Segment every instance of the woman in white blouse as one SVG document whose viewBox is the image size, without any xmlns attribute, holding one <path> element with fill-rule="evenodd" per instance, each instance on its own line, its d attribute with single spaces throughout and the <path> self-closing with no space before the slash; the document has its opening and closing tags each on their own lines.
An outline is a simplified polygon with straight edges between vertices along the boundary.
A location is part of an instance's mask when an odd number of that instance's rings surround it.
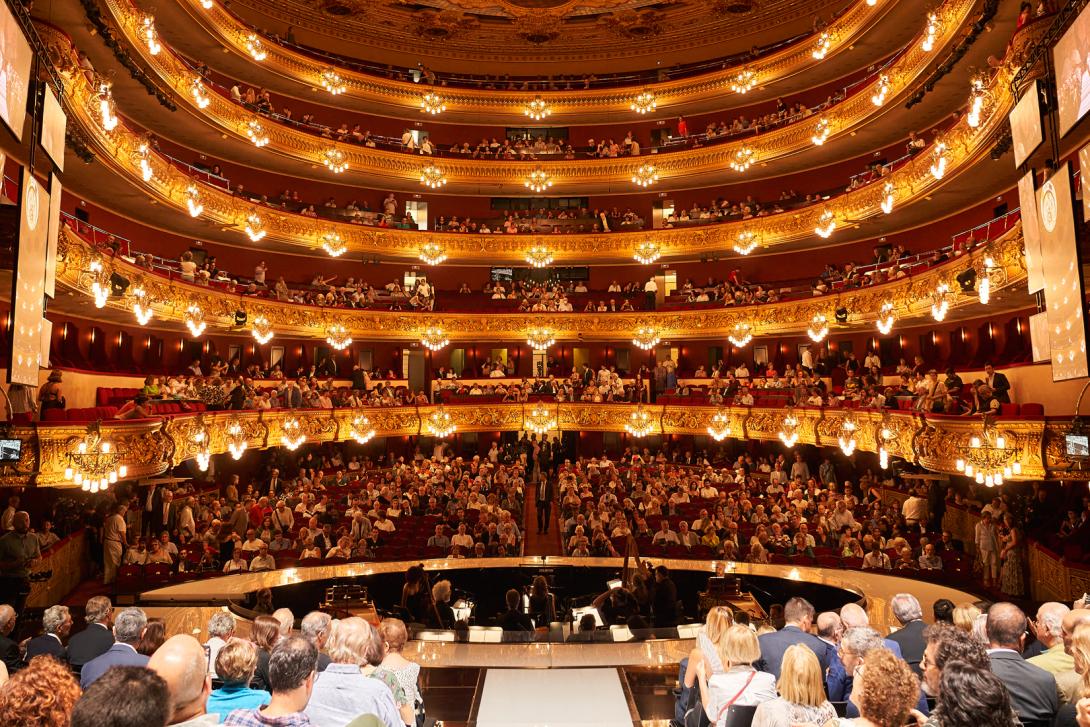
<svg viewBox="0 0 1090 727">
<path fill-rule="evenodd" d="M 729 628 L 716 648 L 724 669 L 723 674 L 711 674 L 705 659 L 701 659 L 695 667 L 700 690 L 701 702 L 706 714 L 715 727 L 724 727 L 729 706 L 753 706 L 775 699 L 777 695 L 774 675 L 758 671 L 751 665 L 760 658 L 760 648 L 756 635 L 748 627 L 735 625 Z"/>
<path fill-rule="evenodd" d="M 778 686 L 780 697 L 760 704 L 755 712 L 752 727 L 789 727 L 797 723 L 811 723 L 822 725 L 836 717 L 835 709 L 826 698 L 821 667 L 814 652 L 806 646 L 795 643 L 784 652 Z"/>
</svg>

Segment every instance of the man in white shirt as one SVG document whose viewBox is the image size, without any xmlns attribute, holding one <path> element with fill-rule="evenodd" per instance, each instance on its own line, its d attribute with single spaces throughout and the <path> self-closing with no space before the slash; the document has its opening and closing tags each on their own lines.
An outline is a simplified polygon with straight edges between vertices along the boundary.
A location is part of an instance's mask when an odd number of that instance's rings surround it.
<svg viewBox="0 0 1090 727">
<path fill-rule="evenodd" d="M 809 346 L 802 351 L 800 364 L 802 368 L 808 371 L 813 371 L 813 356 Z"/>
<path fill-rule="evenodd" d="M 997 581 L 999 569 L 998 562 L 998 539 L 996 529 L 990 511 L 985 510 L 975 527 L 975 542 L 982 566 L 984 584 L 989 587 Z"/>
<path fill-rule="evenodd" d="M 857 530 L 861 527 L 854 517 L 853 513 L 847 507 L 846 503 L 842 500 L 837 500 L 834 511 L 829 517 L 829 525 L 831 530 L 839 532 L 843 527 L 848 526 L 853 530 Z"/>
<path fill-rule="evenodd" d="M 644 286 L 644 290 L 647 302 L 647 308 L 650 310 L 654 310 L 656 306 L 658 287 L 654 278 L 652 276 Z"/>
<path fill-rule="evenodd" d="M 466 526 L 464 523 L 460 523 L 457 532 L 450 540 L 452 546 L 460 546 L 463 550 L 472 548 L 474 544 L 473 537 L 466 532 Z"/>
<path fill-rule="evenodd" d="M 653 535 L 653 544 L 660 545 L 679 544 L 679 540 L 676 532 L 672 531 L 668 520 L 663 519 L 660 524 L 660 530 Z"/>
<path fill-rule="evenodd" d="M 810 472 L 807 464 L 803 459 L 801 453 L 795 453 L 795 460 L 790 469 L 790 479 L 806 481 L 810 478 Z"/>
<path fill-rule="evenodd" d="M 691 548 L 699 544 L 699 536 L 694 532 L 690 530 L 688 525 L 685 521 L 681 521 L 679 525 L 679 530 L 677 538 L 679 543 L 687 548 Z"/>
<path fill-rule="evenodd" d="M 865 555 L 862 565 L 864 569 L 869 569 L 892 570 L 892 565 L 889 556 L 882 551 L 879 544 L 875 542 L 871 551 Z"/>
<path fill-rule="evenodd" d="M 393 532 L 396 530 L 396 526 L 392 520 L 387 515 L 385 511 L 380 511 L 377 519 L 374 524 L 374 529 L 384 532 Z"/>
<path fill-rule="evenodd" d="M 249 570 L 252 572 L 270 570 L 276 569 L 276 565 L 273 556 L 269 555 L 268 547 L 263 544 L 258 551 L 258 555 L 254 556 L 250 563 Z"/>
<path fill-rule="evenodd" d="M 902 514 L 908 527 L 913 528 L 917 527 L 922 523 L 926 523 L 928 516 L 928 503 L 926 497 L 921 497 L 918 489 L 915 489 L 905 501 L 902 506 Z"/>
<path fill-rule="evenodd" d="M 249 551 L 256 552 L 266 547 L 266 544 L 260 539 L 256 537 L 256 532 L 253 528 L 246 531 L 246 539 L 240 546 L 243 551 Z"/>
</svg>

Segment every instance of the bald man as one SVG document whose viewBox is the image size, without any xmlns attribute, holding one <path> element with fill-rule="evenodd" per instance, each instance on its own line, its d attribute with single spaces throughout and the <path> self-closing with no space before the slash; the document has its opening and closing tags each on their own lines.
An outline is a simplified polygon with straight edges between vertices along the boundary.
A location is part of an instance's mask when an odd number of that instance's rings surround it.
<svg viewBox="0 0 1090 727">
<path fill-rule="evenodd" d="M 850 603 L 843 606 L 840 611 L 840 618 L 842 622 L 842 626 L 845 631 L 852 628 L 870 628 L 869 616 L 863 608 L 855 603 Z M 883 646 L 899 658 L 903 658 L 900 645 L 899 643 L 891 639 L 883 638 Z"/>
<path fill-rule="evenodd" d="M 830 647 L 828 653 L 829 664 L 826 674 L 825 684 L 827 694 L 831 695 L 836 694 L 841 696 L 835 697 L 830 696 L 830 700 L 839 701 L 845 699 L 845 686 L 848 682 L 845 669 L 839 655 L 839 644 L 844 628 L 841 618 L 834 612 L 821 612 L 816 619 L 817 636 Z"/>
<path fill-rule="evenodd" d="M 1079 676 L 1075 673 L 1073 656 L 1065 652 L 1063 633 L 1063 621 L 1071 610 L 1064 604 L 1056 602 L 1046 602 L 1039 607 L 1034 624 L 1035 635 L 1043 648 L 1042 653 L 1027 659 L 1027 662 L 1046 670 L 1056 678 L 1062 703 L 1071 701 L 1079 684 Z"/>
<path fill-rule="evenodd" d="M 293 612 L 287 608 L 278 608 L 271 615 L 280 623 L 279 634 L 281 639 L 290 636 L 294 623 L 295 618 Z"/>
<path fill-rule="evenodd" d="M 986 632 L 989 643 L 988 653 L 993 671 L 1007 687 L 1013 708 L 1024 724 L 1051 724 L 1059 706 L 1057 682 L 1052 674 L 1022 659 L 1021 655 L 1028 623 L 1024 612 L 1014 604 L 1003 602 L 992 605 L 987 614 Z"/>
<path fill-rule="evenodd" d="M 220 723 L 217 715 L 206 713 L 206 705 L 211 689 L 211 680 L 207 673 L 207 659 L 204 649 L 196 639 L 189 635 L 181 634 L 170 638 L 153 653 L 146 667 L 160 675 L 167 683 L 173 709 L 172 715 L 168 725 L 175 727 L 201 727 Z"/>
</svg>

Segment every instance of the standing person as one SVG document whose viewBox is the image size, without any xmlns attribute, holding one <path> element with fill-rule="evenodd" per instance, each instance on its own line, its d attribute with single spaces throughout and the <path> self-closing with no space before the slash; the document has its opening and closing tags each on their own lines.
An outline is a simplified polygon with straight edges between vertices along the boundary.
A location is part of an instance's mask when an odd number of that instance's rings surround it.
<svg viewBox="0 0 1090 727">
<path fill-rule="evenodd" d="M 11 383 L 7 392 L 7 401 L 9 420 L 14 424 L 28 424 L 34 421 L 37 416 L 38 406 L 35 400 L 33 388 L 24 384 Z"/>
<path fill-rule="evenodd" d="M 103 527 L 104 557 L 104 584 L 111 584 L 116 580 L 117 572 L 120 565 L 123 552 L 128 547 L 127 536 L 127 527 L 125 517 L 128 508 L 125 504 L 119 503 L 114 506 L 111 514 L 106 520 Z"/>
<path fill-rule="evenodd" d="M 49 375 L 46 383 L 41 386 L 38 395 L 38 401 L 40 410 L 42 414 L 48 409 L 64 409 L 67 404 L 60 385 L 62 380 L 62 372 L 57 370 L 52 370 Z"/>
<path fill-rule="evenodd" d="M 536 497 L 537 525 L 537 534 L 548 534 L 551 520 L 551 509 L 553 501 L 555 498 L 555 484 L 550 477 L 545 477 L 538 483 Z"/>
<path fill-rule="evenodd" d="M 1000 587 L 1003 592 L 1010 596 L 1022 596 L 1025 590 L 1023 543 L 1023 536 L 1021 531 L 1016 525 L 1012 516 L 1008 513 L 1003 516 L 1003 528 L 1000 538 L 1002 548 L 998 557 L 1001 563 Z"/>
<path fill-rule="evenodd" d="M 655 627 L 664 627 L 675 626 L 678 620 L 677 597 L 677 589 L 670 576 L 668 568 L 664 565 L 660 565 L 655 568 L 654 573 L 655 582 L 653 591 L 652 620 Z"/>
<path fill-rule="evenodd" d="M 999 544 L 996 528 L 990 511 L 985 510 L 975 527 L 975 541 L 983 572 L 983 581 L 986 588 L 997 584 L 999 568 L 998 563 Z"/>
<path fill-rule="evenodd" d="M 29 532 L 30 516 L 26 511 L 16 511 L 12 519 L 13 529 L 0 537 L 0 592 L 5 593 L 17 613 L 22 611 L 30 591 L 30 566 L 41 557 L 39 540 L 34 534 Z"/>
<path fill-rule="evenodd" d="M 651 277 L 644 286 L 644 290 L 646 299 L 646 306 L 648 310 L 655 310 L 657 303 L 657 296 L 658 288 L 657 283 L 654 277 Z"/>
</svg>

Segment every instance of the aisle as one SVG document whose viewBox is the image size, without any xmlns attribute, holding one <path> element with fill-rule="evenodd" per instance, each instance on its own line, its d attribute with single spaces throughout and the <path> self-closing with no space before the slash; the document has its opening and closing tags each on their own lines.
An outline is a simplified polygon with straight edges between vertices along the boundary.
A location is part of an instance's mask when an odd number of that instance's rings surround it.
<svg viewBox="0 0 1090 727">
<path fill-rule="evenodd" d="M 528 486 L 525 498 L 525 515 L 523 524 L 524 542 L 524 556 L 558 556 L 563 555 L 556 502 L 551 509 L 549 530 L 548 534 L 537 534 L 537 483 L 532 483 Z"/>
</svg>

